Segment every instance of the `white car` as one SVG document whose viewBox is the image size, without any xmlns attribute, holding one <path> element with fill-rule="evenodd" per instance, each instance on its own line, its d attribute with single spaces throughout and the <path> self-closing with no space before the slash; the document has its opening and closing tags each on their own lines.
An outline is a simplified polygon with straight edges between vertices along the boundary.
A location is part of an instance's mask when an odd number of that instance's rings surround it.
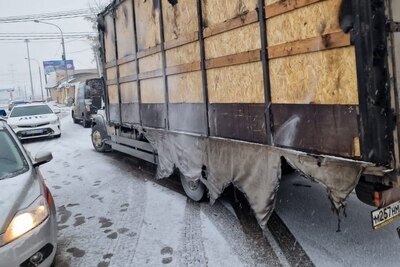
<svg viewBox="0 0 400 267">
<path fill-rule="evenodd" d="M 12 128 L 18 137 L 18 138 L 22 140 L 27 139 L 47 137 L 56 137 L 56 138 L 61 136 L 60 119 L 54 112 L 47 104 L 39 103 L 41 104 L 28 104 L 15 106 L 10 113 L 7 121 L 8 125 Z"/>
<path fill-rule="evenodd" d="M 33 162 L 11 129 L 0 119 L 0 233 L 0 267 L 34 266 L 43 267 L 49 267 L 53 262 L 57 248 L 57 225 L 55 205 L 53 198 L 43 179 L 38 167 L 48 162 L 53 158 L 51 153 L 42 152 L 36 155 Z"/>
</svg>

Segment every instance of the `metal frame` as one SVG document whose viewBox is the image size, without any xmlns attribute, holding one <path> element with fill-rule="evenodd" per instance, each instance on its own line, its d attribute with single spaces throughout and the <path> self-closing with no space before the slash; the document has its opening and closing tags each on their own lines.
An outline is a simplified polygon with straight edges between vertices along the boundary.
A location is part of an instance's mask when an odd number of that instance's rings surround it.
<svg viewBox="0 0 400 267">
<path fill-rule="evenodd" d="M 122 126 L 122 111 L 121 94 L 120 75 L 119 67 L 118 62 L 118 39 L 117 35 L 116 18 L 116 11 L 119 5 L 117 5 L 113 7 L 112 13 L 114 32 L 114 36 L 115 54 L 116 66 L 115 66 L 117 74 L 116 75 L 117 86 L 119 101 L 119 117 L 120 125 L 118 126 Z M 122 3 L 122 1 L 118 3 L 118 4 Z"/>
</svg>

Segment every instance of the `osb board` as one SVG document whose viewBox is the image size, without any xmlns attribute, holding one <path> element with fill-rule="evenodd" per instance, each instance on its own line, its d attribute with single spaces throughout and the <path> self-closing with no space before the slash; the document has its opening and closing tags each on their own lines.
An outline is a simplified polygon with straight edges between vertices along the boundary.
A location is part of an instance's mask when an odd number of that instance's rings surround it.
<svg viewBox="0 0 400 267">
<path fill-rule="evenodd" d="M 205 39 L 205 43 L 206 57 L 207 59 L 230 55 L 257 49 L 261 48 L 260 32 L 258 23 L 255 23 L 248 25 L 210 37 Z"/>
<path fill-rule="evenodd" d="M 110 62 L 116 59 L 115 48 L 115 40 L 114 22 L 112 16 L 109 14 L 105 16 L 105 31 L 104 35 L 105 49 L 106 63 Z"/>
<path fill-rule="evenodd" d="M 108 87 L 108 93 L 109 103 L 112 104 L 117 104 L 119 103 L 118 86 L 116 85 L 111 85 L 109 86 Z"/>
<path fill-rule="evenodd" d="M 178 65 L 191 63 L 200 61 L 200 49 L 199 42 L 194 42 L 188 44 L 171 49 L 166 51 L 166 55 L 167 67 L 175 66 Z"/>
<path fill-rule="evenodd" d="M 252 63 L 213 69 L 207 71 L 209 102 L 212 103 L 265 103 L 263 77 L 262 70 L 262 66 L 261 62 Z"/>
<path fill-rule="evenodd" d="M 169 101 L 171 103 L 204 103 L 203 97 L 202 80 L 201 71 L 197 71 L 195 72 L 191 72 L 187 73 L 168 76 Z"/>
<path fill-rule="evenodd" d="M 164 25 L 164 34 L 166 42 L 177 39 L 180 37 L 193 32 L 198 31 L 197 8 L 197 0 L 186 0 L 176 1 L 177 3 L 173 5 L 169 2 L 174 2 L 169 0 L 162 0 L 163 15 Z"/>
<path fill-rule="evenodd" d="M 358 105 L 358 94 L 355 51 L 355 47 L 347 47 L 306 54 L 303 54 L 287 57 L 270 60 L 271 102 L 277 104 L 325 104 Z"/>
<path fill-rule="evenodd" d="M 158 78 L 156 78 L 143 80 L 140 82 L 141 98 L 142 103 L 151 104 L 156 104 L 165 103 L 165 96 L 164 81 L 162 77 Z"/>
<path fill-rule="evenodd" d="M 135 61 L 131 61 L 133 62 L 126 63 L 119 66 L 120 77 L 124 77 L 138 73 L 136 71 L 136 63 Z"/>
<path fill-rule="evenodd" d="M 202 0 L 203 14 L 203 18 L 205 22 L 206 26 L 214 25 L 225 21 L 231 19 L 235 18 L 248 12 L 256 9 L 259 0 Z"/>
<path fill-rule="evenodd" d="M 139 59 L 139 67 L 140 73 L 142 73 L 160 69 L 162 68 L 162 55 L 161 53 L 158 53 L 145 57 Z"/>
<path fill-rule="evenodd" d="M 393 20 L 397 22 L 400 22 L 400 1 L 396 0 L 392 0 L 390 1 L 391 3 L 391 7 L 393 15 Z"/>
<path fill-rule="evenodd" d="M 134 1 L 135 5 L 136 22 L 138 47 L 139 51 L 147 49 L 155 46 L 160 44 L 160 36 L 159 13 L 159 8 L 157 0 L 140 0 L 138 1 Z"/>
<path fill-rule="evenodd" d="M 339 16 L 340 7 L 342 0 L 326 0 L 294 10 L 279 16 L 273 17 L 267 20 L 267 38 L 269 46 L 315 37 L 334 32 L 340 31 Z"/>
<path fill-rule="evenodd" d="M 111 67 L 113 68 L 108 68 L 106 71 L 107 76 L 107 80 L 113 80 L 117 78 L 117 71 L 116 67 Z"/>
<path fill-rule="evenodd" d="M 121 91 L 121 102 L 125 104 L 134 103 L 138 103 L 138 99 L 137 82 L 127 82 L 129 83 L 124 83 L 120 85 Z"/>
<path fill-rule="evenodd" d="M 123 57 L 135 54 L 135 44 L 134 31 L 133 12 L 132 1 L 128 0 L 123 2 L 116 10 L 116 26 L 118 43 L 117 44 L 118 54 L 118 58 L 123 58 Z"/>
</svg>

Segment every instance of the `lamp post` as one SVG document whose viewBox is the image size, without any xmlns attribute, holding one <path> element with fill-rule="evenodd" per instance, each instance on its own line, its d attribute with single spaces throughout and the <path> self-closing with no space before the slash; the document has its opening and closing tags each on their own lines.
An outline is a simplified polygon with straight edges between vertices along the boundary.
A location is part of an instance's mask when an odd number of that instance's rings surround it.
<svg viewBox="0 0 400 267">
<path fill-rule="evenodd" d="M 32 73 L 30 61 L 30 57 L 29 44 L 29 40 L 27 39 L 25 39 L 26 44 L 27 48 L 28 64 L 29 68 L 30 80 L 31 88 L 31 92 L 32 96 L 31 97 L 33 101 L 34 99 L 34 93 L 33 84 Z"/>
<path fill-rule="evenodd" d="M 59 26 L 55 24 L 47 22 L 45 22 L 38 20 L 34 20 L 35 23 L 39 23 L 46 24 L 56 27 L 57 27 L 61 34 L 62 47 L 63 51 L 62 59 L 64 63 L 65 71 L 65 75 L 66 83 L 68 83 L 68 73 L 67 64 L 66 55 L 65 44 L 63 32 Z"/>
<path fill-rule="evenodd" d="M 32 58 L 28 59 L 30 58 L 25 58 L 26 60 L 30 60 L 35 61 L 38 65 L 39 74 L 40 80 L 40 85 L 41 93 L 42 101 L 44 100 L 43 87 L 42 75 L 40 63 L 38 60 Z"/>
</svg>

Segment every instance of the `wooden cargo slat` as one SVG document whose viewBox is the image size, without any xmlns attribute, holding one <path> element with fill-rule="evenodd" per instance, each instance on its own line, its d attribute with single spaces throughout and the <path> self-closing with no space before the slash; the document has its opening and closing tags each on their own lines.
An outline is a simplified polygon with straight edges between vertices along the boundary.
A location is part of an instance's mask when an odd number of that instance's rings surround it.
<svg viewBox="0 0 400 267">
<path fill-rule="evenodd" d="M 164 45 L 165 49 L 167 50 L 181 46 L 194 42 L 198 41 L 198 31 L 195 31 L 195 32 L 187 34 L 178 38 L 178 39 L 173 40 L 169 41 L 166 41 Z"/>
<path fill-rule="evenodd" d="M 156 46 L 148 48 L 149 49 L 139 50 L 137 54 L 139 55 L 137 56 L 139 59 L 145 57 L 150 56 L 157 53 L 161 52 L 161 45 L 156 45 Z"/>
<path fill-rule="evenodd" d="M 270 18 L 274 16 L 280 15 L 293 10 L 301 8 L 308 5 L 316 3 L 322 1 L 326 1 L 324 0 L 267 0 L 266 3 L 266 18 Z"/>
<path fill-rule="evenodd" d="M 243 64 L 260 61 L 260 50 L 259 49 L 246 52 L 239 53 L 237 54 L 220 57 L 206 60 L 206 69 L 210 69 L 238 65 Z"/>
<path fill-rule="evenodd" d="M 333 33 L 324 35 L 319 37 L 315 37 L 303 40 L 296 41 L 279 45 L 268 47 L 268 55 L 270 59 L 271 59 L 293 55 L 303 54 L 313 52 L 322 51 L 328 49 L 339 48 L 351 45 L 350 34 L 346 34 L 341 31 Z"/>
<path fill-rule="evenodd" d="M 199 62 L 192 62 L 194 63 L 183 64 L 171 67 L 168 67 L 166 70 L 166 74 L 169 75 L 180 74 L 195 71 L 201 70 L 201 63 Z"/>
<path fill-rule="evenodd" d="M 139 81 L 140 80 L 143 80 L 155 78 L 162 77 L 163 75 L 163 70 L 161 69 L 156 70 L 147 72 L 140 73 L 138 76 Z"/>
<path fill-rule="evenodd" d="M 137 81 L 138 75 L 136 74 L 131 75 L 122 77 L 119 78 L 119 81 L 121 84 L 129 82 Z"/>
<path fill-rule="evenodd" d="M 117 62 L 119 66 L 120 65 L 125 64 L 125 63 L 129 63 L 133 61 L 135 61 L 136 57 L 136 55 L 128 55 L 122 58 L 119 58 Z"/>
</svg>

